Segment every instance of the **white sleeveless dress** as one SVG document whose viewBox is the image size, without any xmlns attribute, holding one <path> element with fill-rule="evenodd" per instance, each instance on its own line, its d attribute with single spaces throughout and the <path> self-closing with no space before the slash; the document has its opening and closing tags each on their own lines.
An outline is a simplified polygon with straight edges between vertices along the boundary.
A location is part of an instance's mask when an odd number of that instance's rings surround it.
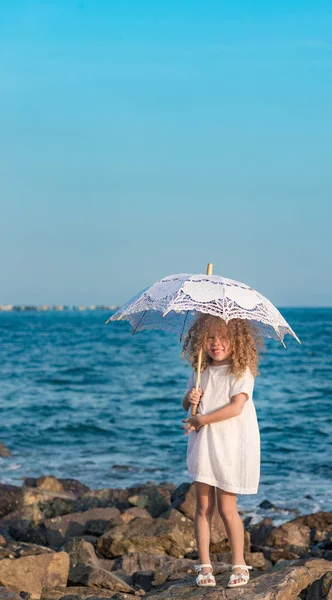
<svg viewBox="0 0 332 600">
<path fill-rule="evenodd" d="M 198 406 L 197 414 L 208 414 L 225 405 L 230 403 L 231 397 L 242 392 L 246 393 L 248 397 L 241 414 L 235 417 L 218 422 L 202 426 L 198 433 L 194 430 L 188 434 L 187 461 L 188 474 L 196 481 L 206 483 L 226 491 L 238 494 L 257 494 L 260 475 L 260 436 L 256 412 L 253 399 L 254 378 L 248 367 L 243 376 L 237 378 L 232 374 L 227 374 L 228 365 L 221 366 L 208 366 L 201 375 L 201 387 L 204 393 Z M 195 386 L 196 375 L 194 370 L 187 384 L 186 392 Z M 192 404 L 188 411 L 188 416 L 192 415 Z"/>
</svg>

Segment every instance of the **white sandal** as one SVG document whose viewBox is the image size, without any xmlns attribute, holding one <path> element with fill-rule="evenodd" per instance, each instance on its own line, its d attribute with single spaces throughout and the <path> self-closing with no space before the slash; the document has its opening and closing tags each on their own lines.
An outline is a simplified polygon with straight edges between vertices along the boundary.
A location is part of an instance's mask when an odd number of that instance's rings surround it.
<svg viewBox="0 0 332 600">
<path fill-rule="evenodd" d="M 248 574 L 240 573 L 233 573 L 230 577 L 228 584 L 228 587 L 231 588 L 247 585 L 249 581 L 249 569 L 252 569 L 252 566 L 244 565 L 232 565 L 232 570 L 236 568 L 240 568 L 246 570 Z M 237 579 L 243 579 L 237 583 L 232 583 Z"/>
<path fill-rule="evenodd" d="M 206 587 L 213 586 L 217 585 L 214 577 L 212 573 L 213 569 L 212 565 L 210 564 L 202 564 L 200 565 L 195 565 L 194 567 L 197 572 L 199 572 L 198 576 L 196 578 L 196 582 L 197 586 L 202 587 Z M 203 574 L 199 573 L 203 567 L 210 567 L 211 569 L 211 573 Z"/>
</svg>

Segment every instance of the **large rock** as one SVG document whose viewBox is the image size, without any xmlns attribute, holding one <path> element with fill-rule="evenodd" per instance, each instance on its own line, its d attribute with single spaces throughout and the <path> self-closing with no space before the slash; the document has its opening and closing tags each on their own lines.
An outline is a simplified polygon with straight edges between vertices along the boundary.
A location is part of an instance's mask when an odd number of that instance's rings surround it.
<svg viewBox="0 0 332 600">
<path fill-rule="evenodd" d="M 0 549 L 0 559 L 7 558 L 20 558 L 26 556 L 42 554 L 46 553 L 53 554 L 53 550 L 49 548 L 35 544 L 16 541 L 11 541 Z"/>
<path fill-rule="evenodd" d="M 0 526 L 11 535 L 10 536 L 16 540 L 35 543 L 43 545 L 47 544 L 46 540 L 45 529 L 42 524 L 43 514 L 35 503 L 31 505 L 24 506 L 5 516 L 0 521 Z"/>
<path fill-rule="evenodd" d="M 255 550 L 267 545 L 267 541 L 269 536 L 271 532 L 274 529 L 271 518 L 265 518 L 258 523 L 254 525 L 249 527 L 249 530 L 251 538 L 251 544 L 254 550 Z"/>
<path fill-rule="evenodd" d="M 175 508 L 192 520 L 193 520 L 195 516 L 196 506 L 196 498 L 195 485 L 190 483 L 184 483 L 178 486 L 171 496 L 171 506 Z"/>
<path fill-rule="evenodd" d="M 50 554 L 44 553 L 39 555 L 27 556 L 13 560 L 9 559 L 0 560 L 0 584 L 12 591 L 18 593 L 25 591 L 31 594 L 31 599 L 39 599 L 43 586 L 53 587 L 54 586 L 66 586 L 69 572 L 69 557 L 67 553 L 62 552 Z"/>
<path fill-rule="evenodd" d="M 0 587 L 0 600 L 22 600 L 20 596 L 13 592 L 12 592 L 1 586 Z"/>
<path fill-rule="evenodd" d="M 113 526 L 118 523 L 121 524 L 120 513 L 119 509 L 115 508 L 100 508 L 93 509 L 79 513 L 73 513 L 59 517 L 49 519 L 44 522 L 47 543 L 52 547 L 57 548 L 62 547 L 65 542 L 71 538 L 86 535 L 101 535 L 106 528 Z"/>
<path fill-rule="evenodd" d="M 42 489 L 54 492 L 65 492 L 69 493 L 75 497 L 80 496 L 89 491 L 90 488 L 76 479 L 57 479 L 56 477 L 48 475 L 49 476 L 42 476 L 37 479 L 33 478 L 27 478 L 24 480 L 24 484 L 29 487 Z"/>
<path fill-rule="evenodd" d="M 332 530 L 332 512 L 325 512 L 321 511 L 316 513 L 306 515 L 297 518 L 291 521 L 291 523 L 296 524 L 304 525 L 309 527 L 311 531 L 311 538 L 314 543 L 324 541 L 331 532 Z"/>
<path fill-rule="evenodd" d="M 171 493 L 168 487 L 158 486 L 144 486 L 138 489 L 137 493 L 129 496 L 128 501 L 132 504 L 140 508 L 145 508 L 154 518 L 158 517 L 170 507 L 171 501 Z M 135 488 L 131 488 L 132 492 Z"/>
<path fill-rule="evenodd" d="M 105 589 L 99 589 L 95 587 L 72 586 L 70 587 L 54 587 L 50 588 L 46 587 L 43 588 L 40 600 L 58 600 L 67 599 L 86 600 L 89 598 L 98 598 L 102 599 L 107 598 L 113 598 L 117 600 L 121 600 L 117 593 L 113 591 Z"/>
<path fill-rule="evenodd" d="M 186 523 L 182 524 L 162 518 L 158 518 L 151 521 L 147 519 L 137 518 L 129 523 L 114 527 L 105 533 L 98 541 L 98 550 L 103 556 L 112 558 L 120 556 L 128 552 L 153 552 L 157 554 L 168 554 L 175 557 L 183 557 L 186 553 L 191 551 L 195 546 L 195 541 L 193 528 Z"/>
<path fill-rule="evenodd" d="M 70 569 L 69 584 L 72 585 L 81 585 L 102 588 L 121 592 L 132 593 L 136 590 L 129 585 L 118 576 L 106 570 L 93 565 L 89 565 L 81 563 Z"/>
<path fill-rule="evenodd" d="M 331 571 L 322 576 L 321 578 L 313 582 L 306 591 L 305 595 L 303 596 L 305 600 L 332 600 L 332 564 L 331 567 Z"/>
<path fill-rule="evenodd" d="M 12 512 L 19 506 L 20 488 L 10 485 L 0 484 L 0 520 L 4 516 Z"/>
<path fill-rule="evenodd" d="M 120 516 L 121 520 L 125 523 L 128 523 L 137 517 L 150 519 L 151 520 L 153 518 L 149 512 L 144 508 L 136 507 L 138 506 L 134 506 L 130 508 L 123 511 Z"/>
<path fill-rule="evenodd" d="M 99 564 L 99 560 L 95 553 L 94 546 L 90 543 L 80 538 L 72 538 L 65 544 L 63 549 L 67 552 L 70 558 L 70 567 L 71 569 L 75 567 L 79 564 L 84 564 L 96 566 L 100 566 Z"/>
<path fill-rule="evenodd" d="M 131 490 L 127 489 L 116 489 L 104 488 L 106 489 L 94 490 L 90 490 L 77 499 L 73 508 L 75 512 L 86 511 L 95 508 L 108 508 L 115 507 L 121 510 L 129 508 L 133 505 L 127 500 L 132 494 Z"/>
<path fill-rule="evenodd" d="M 204 600 L 239 600 L 242 598 L 245 600 L 296 600 L 300 593 L 316 580 L 322 577 L 331 567 L 330 562 L 320 559 L 310 559 L 312 560 L 303 561 L 296 565 L 280 568 L 266 574 L 257 576 L 256 577 L 254 572 L 248 585 L 231 590 L 226 588 L 227 582 L 229 577 L 229 573 L 216 576 L 217 587 L 215 588 L 204 590 Z M 173 583 L 168 587 L 159 593 L 156 592 L 148 595 L 149 600 L 162 600 L 202 598 L 202 590 L 196 587 L 194 579 L 189 577 L 178 583 Z"/>
<path fill-rule="evenodd" d="M 301 556 L 308 553 L 310 546 L 310 529 L 308 526 L 298 522 L 290 521 L 276 528 L 273 528 L 267 538 L 267 545 L 275 548 L 279 548 L 285 551 L 291 551 Z"/>
</svg>

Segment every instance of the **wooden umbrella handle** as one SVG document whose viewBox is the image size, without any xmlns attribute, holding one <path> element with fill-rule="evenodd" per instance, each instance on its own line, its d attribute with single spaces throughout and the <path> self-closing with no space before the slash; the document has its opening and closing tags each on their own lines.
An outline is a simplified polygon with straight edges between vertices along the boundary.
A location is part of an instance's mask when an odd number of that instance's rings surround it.
<svg viewBox="0 0 332 600">
<path fill-rule="evenodd" d="M 200 386 L 201 368 L 202 359 L 202 355 L 203 349 L 201 348 L 198 355 L 198 359 L 196 377 L 196 382 L 195 389 L 198 390 Z M 208 263 L 207 268 L 206 275 L 212 275 L 213 268 L 213 264 L 212 263 Z M 198 405 L 192 405 L 192 415 L 198 414 L 197 413 L 197 411 Z"/>
</svg>

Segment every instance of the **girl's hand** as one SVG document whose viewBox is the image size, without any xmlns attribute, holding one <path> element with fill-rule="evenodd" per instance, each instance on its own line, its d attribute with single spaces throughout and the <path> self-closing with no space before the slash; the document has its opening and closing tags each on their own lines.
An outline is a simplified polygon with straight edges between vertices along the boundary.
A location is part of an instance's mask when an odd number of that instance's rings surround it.
<svg viewBox="0 0 332 600">
<path fill-rule="evenodd" d="M 188 400 L 190 404 L 194 405 L 198 405 L 200 401 L 203 394 L 203 391 L 200 387 L 197 391 L 195 388 L 191 388 L 193 389 L 188 393 Z"/>
<path fill-rule="evenodd" d="M 186 424 L 181 428 L 185 430 L 184 434 L 186 435 L 190 433 L 190 432 L 194 430 L 198 432 L 203 425 L 201 421 L 201 415 L 194 415 L 182 420 L 183 424 L 184 422 Z"/>
</svg>

